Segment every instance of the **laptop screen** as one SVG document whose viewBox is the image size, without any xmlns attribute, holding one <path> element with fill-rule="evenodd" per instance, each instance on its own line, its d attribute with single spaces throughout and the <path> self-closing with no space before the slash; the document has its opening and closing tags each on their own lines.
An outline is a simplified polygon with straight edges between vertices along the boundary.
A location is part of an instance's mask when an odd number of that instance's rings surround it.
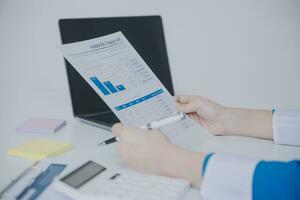
<svg viewBox="0 0 300 200">
<path fill-rule="evenodd" d="M 143 16 L 141 17 L 124 17 L 102 18 L 70 19 L 60 19 L 59 24 L 62 42 L 64 44 L 90 39 L 121 31 L 164 85 L 172 95 L 174 94 L 168 60 L 164 35 L 162 21 L 160 16 Z M 65 59 L 66 69 L 69 85 L 74 115 L 76 116 L 110 111 L 110 109 L 104 102 L 72 66 Z"/>
</svg>

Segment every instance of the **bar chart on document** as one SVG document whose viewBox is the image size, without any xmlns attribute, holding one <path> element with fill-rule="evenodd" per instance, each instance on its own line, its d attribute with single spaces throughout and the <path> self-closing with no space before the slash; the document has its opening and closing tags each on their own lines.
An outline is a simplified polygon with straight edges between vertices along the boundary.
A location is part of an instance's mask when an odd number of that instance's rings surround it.
<svg viewBox="0 0 300 200">
<path fill-rule="evenodd" d="M 171 95 L 159 80 L 121 32 L 117 32 L 109 35 L 85 41 L 67 44 L 62 46 L 62 50 L 65 57 L 97 93 L 107 104 L 125 126 L 138 127 L 143 126 L 148 123 L 157 120 L 170 116 L 176 112 L 174 108 L 174 101 Z M 179 122 L 162 128 L 162 132 L 175 134 L 193 125 L 192 121 L 188 118 Z"/>
</svg>

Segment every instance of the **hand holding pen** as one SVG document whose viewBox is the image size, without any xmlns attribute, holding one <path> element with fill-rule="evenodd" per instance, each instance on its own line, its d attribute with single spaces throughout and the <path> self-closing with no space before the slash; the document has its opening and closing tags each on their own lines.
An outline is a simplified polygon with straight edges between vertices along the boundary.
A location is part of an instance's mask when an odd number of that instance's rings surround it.
<svg viewBox="0 0 300 200">
<path fill-rule="evenodd" d="M 161 120 L 151 122 L 144 126 L 140 127 L 142 129 L 150 130 L 154 130 L 159 128 L 170 124 L 173 123 L 177 122 L 185 118 L 185 114 L 182 112 L 177 112 L 172 115 L 168 117 L 160 119 Z M 114 143 L 118 141 L 118 139 L 117 137 L 113 137 L 98 144 L 98 146 L 101 146 L 110 144 Z"/>
</svg>

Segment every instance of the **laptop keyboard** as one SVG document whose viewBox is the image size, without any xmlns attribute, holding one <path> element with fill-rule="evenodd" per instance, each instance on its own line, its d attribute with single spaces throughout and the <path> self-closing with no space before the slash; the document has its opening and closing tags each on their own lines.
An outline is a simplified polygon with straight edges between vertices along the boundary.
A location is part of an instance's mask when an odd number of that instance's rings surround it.
<svg viewBox="0 0 300 200">
<path fill-rule="evenodd" d="M 109 112 L 105 113 L 96 113 L 92 115 L 88 114 L 90 115 L 80 116 L 81 117 L 87 120 L 104 125 L 111 126 L 115 123 L 120 122 L 120 121 L 112 112 Z"/>
</svg>

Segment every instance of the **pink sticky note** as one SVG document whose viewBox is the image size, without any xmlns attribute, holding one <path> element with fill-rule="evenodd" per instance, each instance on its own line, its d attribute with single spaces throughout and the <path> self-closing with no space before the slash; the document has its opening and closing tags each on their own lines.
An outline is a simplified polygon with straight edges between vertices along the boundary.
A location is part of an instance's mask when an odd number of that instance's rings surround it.
<svg viewBox="0 0 300 200">
<path fill-rule="evenodd" d="M 29 119 L 25 121 L 16 128 L 16 132 L 37 133 L 54 133 L 66 125 L 66 121 L 61 119 L 53 119 L 41 118 L 38 118 L 34 119 Z"/>
</svg>

